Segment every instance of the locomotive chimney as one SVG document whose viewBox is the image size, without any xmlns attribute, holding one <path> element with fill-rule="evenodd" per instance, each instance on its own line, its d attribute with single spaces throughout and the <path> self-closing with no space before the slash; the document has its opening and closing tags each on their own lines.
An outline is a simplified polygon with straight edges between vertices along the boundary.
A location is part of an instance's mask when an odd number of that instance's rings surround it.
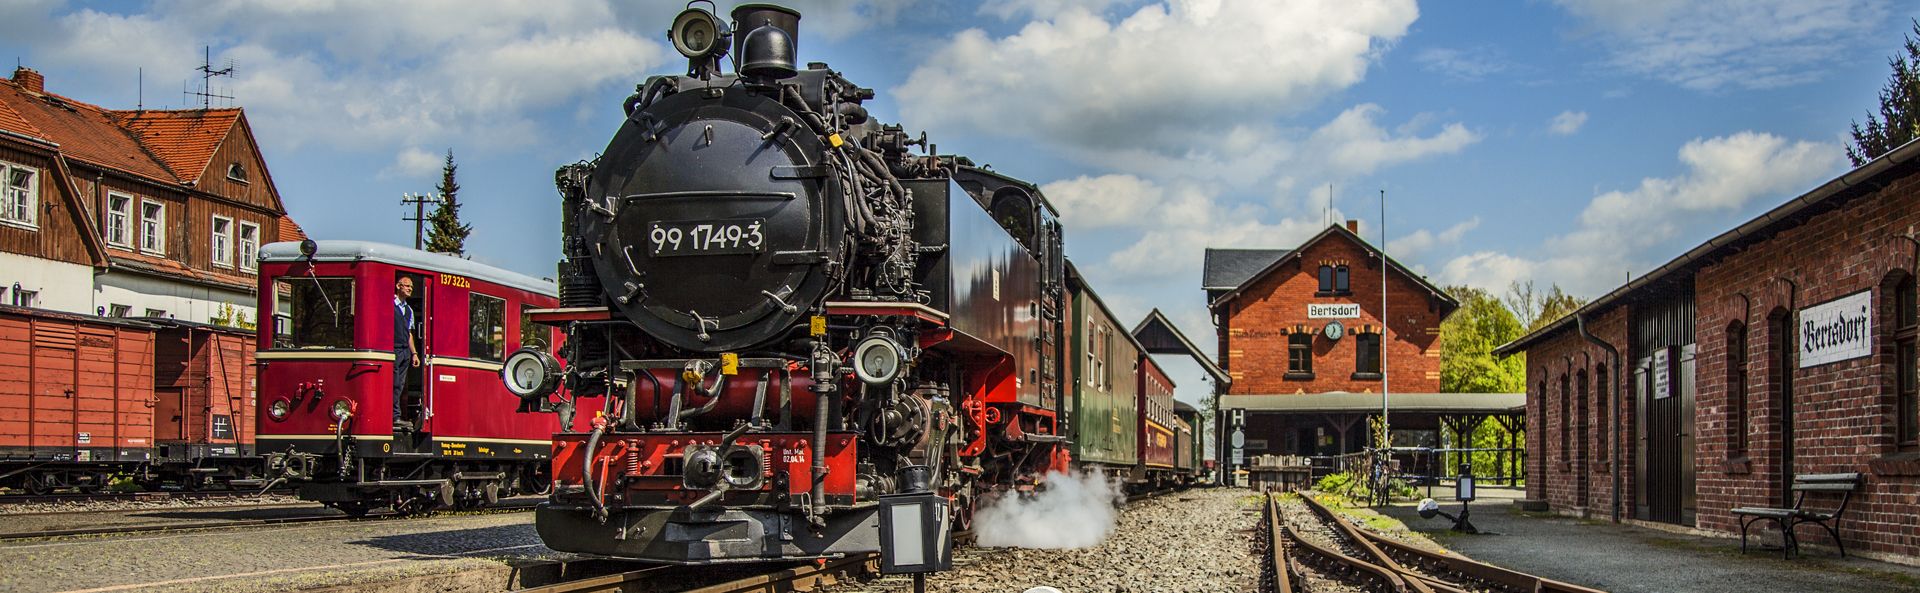
<svg viewBox="0 0 1920 593">
<path fill-rule="evenodd" d="M 733 54 L 739 62 L 740 73 L 749 76 L 766 76 L 770 78 L 783 78 L 791 76 L 797 61 L 798 24 L 802 15 L 788 8 L 767 4 L 744 4 L 734 8 L 730 15 L 734 19 Z"/>
</svg>

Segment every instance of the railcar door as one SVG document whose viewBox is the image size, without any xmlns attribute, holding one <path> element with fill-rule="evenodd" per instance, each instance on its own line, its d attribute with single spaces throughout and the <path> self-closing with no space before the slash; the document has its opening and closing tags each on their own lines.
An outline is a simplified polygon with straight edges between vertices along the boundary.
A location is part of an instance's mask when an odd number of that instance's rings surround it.
<svg viewBox="0 0 1920 593">
<path fill-rule="evenodd" d="M 404 330 L 410 333 L 419 351 L 410 354 L 420 363 L 408 366 L 404 386 L 395 402 L 395 446 L 397 450 L 414 451 L 424 444 L 431 433 L 431 408 L 432 396 L 429 361 L 431 353 L 435 351 L 433 327 L 433 299 L 428 297 L 436 292 L 434 278 L 426 275 L 401 271 L 396 273 L 395 284 L 403 277 L 411 279 L 414 287 L 413 295 L 405 301 L 415 320 Z M 401 323 L 396 323 L 395 343 L 403 340 Z M 396 367 L 406 361 L 395 360 Z M 395 316 L 400 313 L 396 307 Z"/>
</svg>

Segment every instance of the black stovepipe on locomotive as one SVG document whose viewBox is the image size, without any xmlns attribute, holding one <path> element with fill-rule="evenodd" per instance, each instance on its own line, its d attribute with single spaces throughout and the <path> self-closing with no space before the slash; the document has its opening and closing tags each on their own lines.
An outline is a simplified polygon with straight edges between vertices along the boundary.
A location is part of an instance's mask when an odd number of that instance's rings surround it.
<svg viewBox="0 0 1920 593">
<path fill-rule="evenodd" d="M 535 312 L 535 320 L 564 327 L 568 338 L 558 356 L 528 349 L 508 358 L 504 380 L 535 409 L 572 411 L 565 398 L 609 394 L 587 432 L 555 435 L 553 493 L 537 512 L 538 533 L 555 549 L 683 564 L 827 557 L 878 550 L 878 496 L 931 490 L 947 497 L 962 529 L 979 495 L 1031 485 L 1042 473 L 1067 467 L 1062 399 L 1064 261 L 1058 216 L 1032 185 L 938 154 L 925 139 L 871 120 L 861 103 L 874 95 L 821 64 L 794 65 L 799 13 L 766 4 L 733 9 L 731 25 L 689 4 L 668 35 L 690 62 L 684 75 L 649 77 L 623 105 L 626 118 L 601 157 L 558 170 L 565 258 L 559 265 L 562 308 Z M 738 72 L 720 71 L 729 56 Z"/>
</svg>

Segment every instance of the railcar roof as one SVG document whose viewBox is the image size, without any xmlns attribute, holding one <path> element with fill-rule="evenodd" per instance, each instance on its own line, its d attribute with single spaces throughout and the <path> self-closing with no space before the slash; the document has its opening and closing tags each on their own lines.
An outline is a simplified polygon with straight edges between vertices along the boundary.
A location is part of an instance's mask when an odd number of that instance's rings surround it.
<svg viewBox="0 0 1920 593">
<path fill-rule="evenodd" d="M 557 295 L 557 287 L 554 282 L 533 277 L 449 255 L 418 250 L 379 242 L 344 240 L 316 240 L 318 247 L 313 259 L 320 262 L 373 261 L 459 275 L 549 296 Z M 260 251 L 260 262 L 297 262 L 303 260 L 299 242 L 278 242 L 266 245 Z"/>
</svg>

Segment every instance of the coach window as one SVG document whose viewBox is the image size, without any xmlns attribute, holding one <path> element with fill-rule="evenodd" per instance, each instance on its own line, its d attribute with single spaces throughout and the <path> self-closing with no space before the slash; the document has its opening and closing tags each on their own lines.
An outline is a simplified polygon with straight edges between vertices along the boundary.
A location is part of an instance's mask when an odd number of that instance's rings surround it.
<svg viewBox="0 0 1920 593">
<path fill-rule="evenodd" d="M 1312 332 L 1296 331 L 1288 335 L 1288 371 L 1285 378 L 1290 379 L 1313 379 Z"/>
<path fill-rule="evenodd" d="M 348 278 L 297 277 L 276 281 L 276 293 L 286 299 L 285 313 L 274 314 L 274 347 L 289 349 L 350 349 L 354 347 L 354 281 Z"/>
<path fill-rule="evenodd" d="M 1916 311 L 1917 302 L 1915 280 L 1911 275 L 1896 281 L 1893 302 L 1895 307 L 1893 339 L 1894 343 L 1898 412 L 1898 442 L 1903 447 L 1913 447 L 1920 444 L 1920 396 L 1920 375 L 1915 367 L 1920 361 L 1916 361 L 1916 336 L 1920 334 L 1920 311 Z"/>
<path fill-rule="evenodd" d="M 1728 389 L 1730 409 L 1730 431 L 1729 458 L 1746 457 L 1749 445 L 1748 373 L 1747 330 L 1743 323 L 1735 322 L 1728 328 L 1727 339 Z"/>
<path fill-rule="evenodd" d="M 504 322 L 505 300 L 477 293 L 470 293 L 470 325 L 469 358 L 498 362 L 504 359 L 505 331 Z"/>
<path fill-rule="evenodd" d="M 1358 380 L 1379 379 L 1381 371 L 1381 333 L 1360 333 L 1355 336 L 1356 358 L 1356 369 L 1352 378 Z"/>
</svg>

